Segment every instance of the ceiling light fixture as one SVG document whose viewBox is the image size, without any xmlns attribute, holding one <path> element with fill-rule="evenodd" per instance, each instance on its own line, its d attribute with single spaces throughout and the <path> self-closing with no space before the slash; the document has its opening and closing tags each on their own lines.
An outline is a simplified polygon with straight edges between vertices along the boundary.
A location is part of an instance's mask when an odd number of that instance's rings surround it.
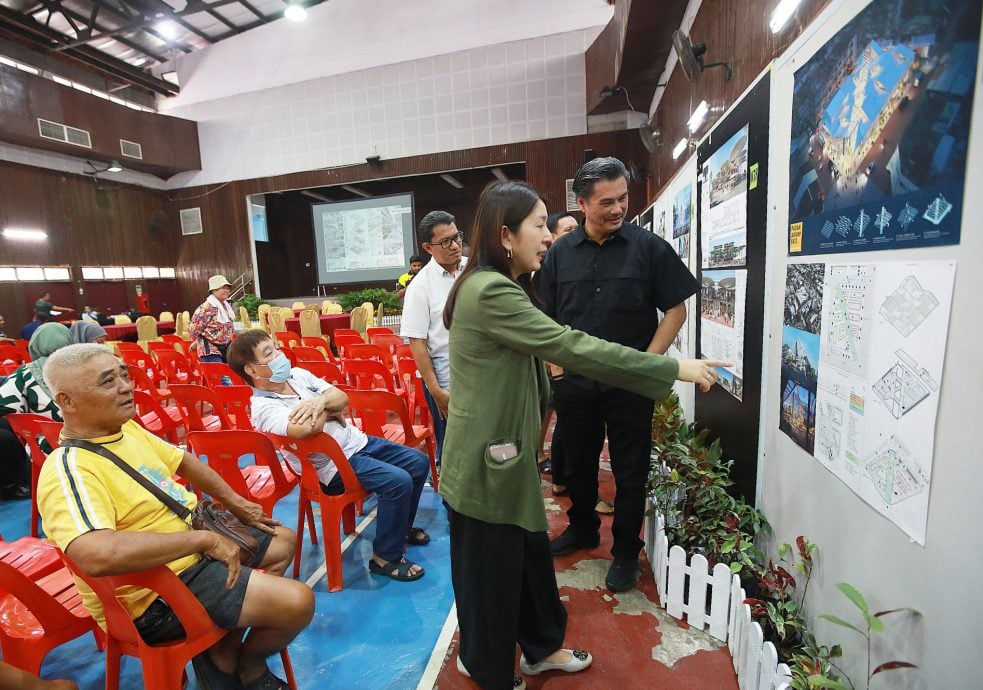
<svg viewBox="0 0 983 690">
<path fill-rule="evenodd" d="M 348 185 L 342 185 L 341 188 L 351 193 L 364 198 L 369 198 L 373 195 L 356 187 Z"/>
<path fill-rule="evenodd" d="M 158 22 L 154 26 L 156 31 L 167 39 L 175 39 L 178 34 L 178 27 L 175 22 L 168 20 Z"/>
<path fill-rule="evenodd" d="M 7 239 L 37 241 L 43 241 L 47 239 L 47 233 L 40 230 L 35 230 L 15 228 L 7 228 L 3 230 L 3 236 Z"/>
<path fill-rule="evenodd" d="M 675 161 L 685 150 L 688 144 L 688 139 L 684 136 L 677 144 L 674 148 L 672 153 L 672 157 Z"/>
<path fill-rule="evenodd" d="M 290 2 L 284 11 L 284 17 L 289 20 L 295 22 L 303 22 L 307 17 L 307 11 L 303 6 L 294 2 Z"/>
<path fill-rule="evenodd" d="M 453 187 L 457 189 L 462 189 L 465 185 L 450 174 L 441 174 L 440 176 L 442 180 L 443 180 Z"/>
<path fill-rule="evenodd" d="M 778 33 L 784 26 L 794 13 L 801 3 L 801 0 L 781 0 L 773 11 L 769 24 L 772 33 Z"/>
<path fill-rule="evenodd" d="M 505 182 L 508 181 L 508 178 L 501 168 L 496 167 L 491 170 L 494 177 L 501 182 Z"/>
<path fill-rule="evenodd" d="M 690 132 L 693 133 L 697 131 L 703 123 L 709 111 L 708 103 L 704 100 L 697 107 L 692 114 L 687 124 Z"/>
<path fill-rule="evenodd" d="M 105 165 L 105 167 L 98 167 L 90 161 L 86 161 L 86 163 L 90 168 L 90 170 L 83 170 L 83 173 L 95 177 L 99 174 L 106 172 L 115 173 L 122 172 L 124 168 L 119 162 L 118 160 L 112 160 L 111 162 Z"/>
</svg>

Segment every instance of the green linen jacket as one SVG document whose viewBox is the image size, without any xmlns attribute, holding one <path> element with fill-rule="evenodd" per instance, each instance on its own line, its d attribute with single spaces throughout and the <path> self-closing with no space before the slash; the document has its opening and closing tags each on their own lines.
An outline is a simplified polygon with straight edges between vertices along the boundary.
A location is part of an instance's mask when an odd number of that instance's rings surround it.
<svg viewBox="0 0 983 690">
<path fill-rule="evenodd" d="M 494 270 L 481 270 L 467 277 L 460 287 L 450 330 L 450 364 L 452 387 L 439 486 L 441 495 L 455 511 L 484 522 L 516 525 L 528 531 L 548 531 L 548 526 L 536 461 L 540 427 L 548 399 L 548 388 L 543 359 L 586 376 L 657 400 L 666 397 L 679 370 L 675 359 L 646 353 L 611 343 L 560 325 L 538 310 L 518 284 Z M 488 455 L 489 444 L 515 442 L 520 453 L 515 458 L 499 464 Z"/>
</svg>

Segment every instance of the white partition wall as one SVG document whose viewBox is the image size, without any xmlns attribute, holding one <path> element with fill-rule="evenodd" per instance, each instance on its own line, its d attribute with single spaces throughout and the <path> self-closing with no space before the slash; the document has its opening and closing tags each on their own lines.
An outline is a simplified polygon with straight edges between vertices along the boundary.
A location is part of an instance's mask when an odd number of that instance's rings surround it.
<svg viewBox="0 0 983 690">
<path fill-rule="evenodd" d="M 799 534 L 818 544 L 817 568 L 808 595 L 807 614 L 831 613 L 858 622 L 858 613 L 835 588 L 836 582 L 848 581 L 866 595 L 873 611 L 912 606 L 923 613 L 921 620 L 902 615 L 886 618 L 887 634 L 874 638 L 872 667 L 893 658 L 918 663 L 919 671 L 893 671 L 872 681 L 871 688 L 980 688 L 978 621 L 983 617 L 983 598 L 978 594 L 976 574 L 983 568 L 980 527 L 983 522 L 983 503 L 979 496 L 983 481 L 983 427 L 981 423 L 983 371 L 980 278 L 983 273 L 983 234 L 978 231 L 983 202 L 983 108 L 978 68 L 968 161 L 961 241 L 959 245 L 806 257 L 788 257 L 789 154 L 794 73 L 868 2 L 834 2 L 776 64 L 773 71 L 769 191 L 768 286 L 764 335 L 765 364 L 758 504 L 776 529 L 775 543 L 792 542 Z M 938 343 L 946 343 L 936 428 L 925 428 L 922 433 L 936 435 L 925 544 L 921 547 L 880 514 L 779 429 L 780 374 L 785 276 L 787 264 L 800 262 L 853 263 L 881 261 L 940 261 L 957 262 L 948 337 L 938 333 Z M 821 642 L 840 641 L 846 650 L 845 667 L 863 688 L 864 644 L 861 635 L 817 620 L 815 626 Z"/>
</svg>

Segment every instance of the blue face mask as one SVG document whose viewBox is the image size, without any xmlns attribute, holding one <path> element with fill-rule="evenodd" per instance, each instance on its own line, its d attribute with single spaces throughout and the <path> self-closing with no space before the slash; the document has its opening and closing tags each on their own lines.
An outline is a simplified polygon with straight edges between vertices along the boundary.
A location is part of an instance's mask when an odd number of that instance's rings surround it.
<svg viewBox="0 0 983 690">
<path fill-rule="evenodd" d="M 271 383 L 282 383 L 286 381 L 290 378 L 291 370 L 291 365 L 289 360 L 281 350 L 270 362 L 266 364 L 271 370 L 271 375 L 269 379 Z"/>
</svg>

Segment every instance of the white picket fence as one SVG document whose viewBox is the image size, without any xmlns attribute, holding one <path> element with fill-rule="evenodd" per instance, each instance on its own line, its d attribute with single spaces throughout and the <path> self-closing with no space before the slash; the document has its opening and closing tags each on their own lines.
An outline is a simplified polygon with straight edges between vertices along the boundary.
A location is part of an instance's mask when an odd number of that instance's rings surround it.
<svg viewBox="0 0 983 690">
<path fill-rule="evenodd" d="M 777 650 L 771 642 L 764 641 L 761 626 L 752 620 L 750 606 L 744 603 L 746 597 L 738 576 L 731 574 L 728 566 L 719 563 L 710 571 L 706 557 L 695 553 L 687 564 L 685 551 L 677 545 L 669 546 L 663 515 L 656 513 L 654 518 L 647 517 L 644 529 L 646 549 L 653 571 L 661 604 L 669 615 L 711 635 L 727 644 L 741 690 L 788 690 L 791 677 L 788 665 L 778 663 Z"/>
</svg>

